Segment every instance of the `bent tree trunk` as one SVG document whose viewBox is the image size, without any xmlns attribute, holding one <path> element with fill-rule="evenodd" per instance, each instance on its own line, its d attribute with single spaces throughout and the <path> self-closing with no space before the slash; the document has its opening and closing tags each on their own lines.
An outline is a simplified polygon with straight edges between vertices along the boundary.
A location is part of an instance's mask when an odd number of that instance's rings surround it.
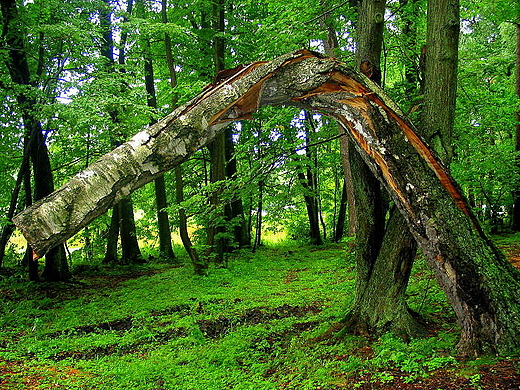
<svg viewBox="0 0 520 390">
<path fill-rule="evenodd" d="M 375 84 L 359 73 L 330 58 L 305 50 L 285 55 L 267 63 L 259 62 L 237 69 L 190 101 L 113 151 L 105 155 L 58 190 L 15 217 L 14 220 L 39 256 L 70 237 L 125 196 L 188 158 L 190 154 L 212 140 L 227 122 L 247 118 L 258 106 L 289 104 L 306 109 L 318 111 L 336 118 L 353 141 L 369 168 L 388 190 L 434 271 L 456 314 L 461 331 L 460 349 L 466 353 L 477 354 L 483 351 L 506 353 L 520 346 L 518 331 L 520 324 L 520 273 L 505 259 L 485 236 L 471 213 L 456 184 L 430 149 L 417 134 L 413 126 Z"/>
</svg>

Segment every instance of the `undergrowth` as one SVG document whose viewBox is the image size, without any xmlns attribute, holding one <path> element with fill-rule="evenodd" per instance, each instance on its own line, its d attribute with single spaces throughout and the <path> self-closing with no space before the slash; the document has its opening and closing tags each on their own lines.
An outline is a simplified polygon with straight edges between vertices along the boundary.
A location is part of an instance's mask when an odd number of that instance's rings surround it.
<svg viewBox="0 0 520 390">
<path fill-rule="evenodd" d="M 317 342 L 313 339 L 322 334 L 345 313 L 353 298 L 355 280 L 352 256 L 340 245 L 317 248 L 278 245 L 261 249 L 255 253 L 241 251 L 231 257 L 228 269 L 212 269 L 207 277 L 194 277 L 190 266 L 173 267 L 163 263 L 113 269 L 97 266 L 79 274 L 73 284 L 48 285 L 25 282 L 15 275 L 0 280 L 0 389 L 209 389 L 331 389 L 382 386 L 399 376 L 405 384 L 421 380 L 437 370 L 455 370 L 460 366 L 453 356 L 457 333 L 450 310 L 423 261 L 416 262 L 409 291 L 409 306 L 429 321 L 432 337 L 406 343 L 390 334 L 378 339 L 362 336 L 349 335 L 339 343 Z M 476 369 L 467 371 L 465 375 L 473 381 L 478 379 Z"/>
</svg>

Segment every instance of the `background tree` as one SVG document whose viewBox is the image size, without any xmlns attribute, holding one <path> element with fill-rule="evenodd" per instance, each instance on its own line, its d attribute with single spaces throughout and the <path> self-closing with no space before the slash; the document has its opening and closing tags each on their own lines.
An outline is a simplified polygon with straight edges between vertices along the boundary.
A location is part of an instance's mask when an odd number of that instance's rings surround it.
<svg viewBox="0 0 520 390">
<path fill-rule="evenodd" d="M 38 86 L 38 80 L 43 77 L 44 34 L 39 34 L 40 45 L 36 77 L 31 78 L 31 71 L 29 66 L 24 38 L 26 35 L 23 29 L 23 25 L 15 1 L 6 1 L 1 4 L 2 14 L 4 19 L 2 37 L 8 48 L 8 57 L 4 60 L 13 84 L 22 87 L 26 87 L 15 92 L 16 99 L 23 123 L 25 132 L 24 149 L 27 148 L 32 165 L 34 185 L 34 200 L 39 200 L 54 191 L 54 184 L 47 145 L 47 137 L 37 113 L 39 111 L 34 89 Z M 64 245 L 59 245 L 45 256 L 45 266 L 42 276 L 46 279 L 52 281 L 68 280 L 70 276 Z M 37 260 L 28 258 L 31 279 L 36 279 L 35 264 L 30 262 Z M 29 180 L 25 180 L 26 194 L 30 195 Z M 23 168 L 22 176 L 28 177 L 28 170 Z M 25 200 L 29 202 L 29 196 Z"/>
</svg>

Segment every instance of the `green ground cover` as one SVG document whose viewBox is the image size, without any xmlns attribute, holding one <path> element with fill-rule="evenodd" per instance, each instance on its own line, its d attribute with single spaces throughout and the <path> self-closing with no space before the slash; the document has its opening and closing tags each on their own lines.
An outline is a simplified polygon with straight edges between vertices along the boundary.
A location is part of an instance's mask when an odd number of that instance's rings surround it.
<svg viewBox="0 0 520 390">
<path fill-rule="evenodd" d="M 140 267 L 121 268 L 85 267 L 72 284 L 36 284 L 17 279 L 16 275 L 4 276 L 0 282 L 0 389 L 209 389 L 273 389 L 408 388 L 477 389 L 488 388 L 484 367 L 504 367 L 509 385 L 518 379 L 517 358 L 492 358 L 471 362 L 458 362 L 453 355 L 458 333 L 449 307 L 424 263 L 418 258 L 408 292 L 410 307 L 424 316 L 431 338 L 405 342 L 391 335 L 375 338 L 370 335 L 348 335 L 341 342 L 316 340 L 345 313 L 353 297 L 355 279 L 352 256 L 346 244 L 314 248 L 281 245 L 262 247 L 254 254 L 244 250 L 230 258 L 228 269 L 212 269 L 207 277 L 194 276 L 189 265 L 175 268 L 163 263 L 150 263 Z"/>
</svg>

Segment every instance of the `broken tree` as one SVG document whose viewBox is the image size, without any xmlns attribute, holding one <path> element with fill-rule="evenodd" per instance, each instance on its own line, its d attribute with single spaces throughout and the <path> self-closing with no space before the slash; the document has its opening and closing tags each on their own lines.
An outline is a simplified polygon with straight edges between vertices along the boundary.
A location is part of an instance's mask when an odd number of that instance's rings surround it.
<svg viewBox="0 0 520 390">
<path fill-rule="evenodd" d="M 196 150 L 207 144 L 230 121 L 249 118 L 252 111 L 263 105 L 293 105 L 335 117 L 353 142 L 374 174 L 386 187 L 405 219 L 454 309 L 461 332 L 459 352 L 474 355 L 485 351 L 506 353 L 520 346 L 518 331 L 520 327 L 520 272 L 509 264 L 483 233 L 452 178 L 400 111 L 380 89 L 364 76 L 332 59 L 304 50 L 282 56 L 270 62 L 258 62 L 223 73 L 220 81 L 154 125 L 143 131 L 78 174 L 61 188 L 15 217 L 14 221 L 39 256 L 68 238 L 130 193 L 185 160 Z"/>
</svg>

